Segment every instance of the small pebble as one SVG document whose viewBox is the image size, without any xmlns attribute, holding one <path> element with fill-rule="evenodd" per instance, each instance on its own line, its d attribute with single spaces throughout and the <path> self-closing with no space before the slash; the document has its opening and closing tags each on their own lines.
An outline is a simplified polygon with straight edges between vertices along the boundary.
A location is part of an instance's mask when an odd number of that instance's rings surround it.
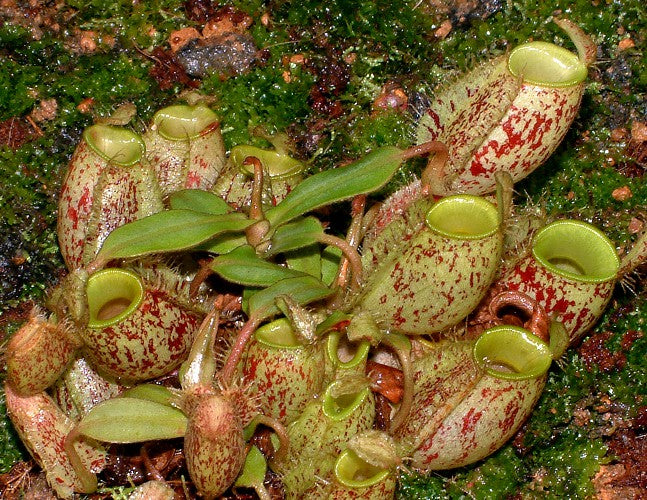
<svg viewBox="0 0 647 500">
<path fill-rule="evenodd" d="M 452 26 L 451 22 L 448 20 L 444 20 L 441 24 L 439 28 L 434 32 L 434 36 L 439 39 L 443 39 L 447 37 L 447 35 L 451 32 Z"/>
<path fill-rule="evenodd" d="M 612 192 L 612 196 L 615 200 L 620 201 L 625 201 L 631 198 L 633 194 L 628 186 L 623 186 L 619 188 L 617 188 Z"/>
<path fill-rule="evenodd" d="M 632 39 L 628 37 L 620 41 L 618 45 L 618 50 L 623 51 L 635 47 L 635 43 Z"/>
<path fill-rule="evenodd" d="M 647 124 L 637 121 L 633 121 L 631 128 L 631 137 L 632 141 L 639 142 L 637 143 L 647 142 Z"/>
</svg>

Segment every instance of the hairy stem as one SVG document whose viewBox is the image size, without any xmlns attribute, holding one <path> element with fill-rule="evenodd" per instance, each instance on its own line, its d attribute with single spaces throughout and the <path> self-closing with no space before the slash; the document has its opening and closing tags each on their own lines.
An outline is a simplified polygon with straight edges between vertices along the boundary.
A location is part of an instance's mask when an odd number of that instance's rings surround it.
<svg viewBox="0 0 647 500">
<path fill-rule="evenodd" d="M 254 422 L 270 428 L 274 431 L 279 440 L 279 447 L 274 454 L 271 461 L 273 463 L 284 463 L 288 453 L 290 442 L 286 427 L 276 419 L 262 414 L 259 414 L 254 417 Z"/>
<path fill-rule="evenodd" d="M 352 278 L 351 289 L 356 291 L 361 286 L 362 270 L 362 265 L 360 256 L 356 249 L 344 239 L 324 233 L 318 236 L 318 241 L 326 245 L 334 246 L 340 249 L 350 265 Z"/>
<path fill-rule="evenodd" d="M 210 275 L 215 273 L 211 268 L 210 265 L 214 258 L 210 258 L 208 259 L 204 259 L 199 262 L 200 267 L 196 273 L 190 284 L 189 291 L 189 297 L 194 298 L 198 295 L 199 289 L 202 284 Z"/>
<path fill-rule="evenodd" d="M 429 141 L 424 143 L 412 146 L 409 148 L 403 151 L 401 157 L 402 161 L 421 156 L 431 153 L 435 153 L 446 161 L 448 154 L 448 150 L 444 143 L 437 141 Z"/>
<path fill-rule="evenodd" d="M 252 315 L 242 327 L 237 336 L 227 359 L 223 367 L 220 372 L 219 377 L 222 383 L 226 386 L 230 386 L 234 377 L 235 371 L 249 340 L 259 325 L 260 320 Z"/>
<path fill-rule="evenodd" d="M 429 147 L 429 152 L 435 152 L 434 156 L 430 158 L 426 167 L 421 175 L 421 184 L 423 190 L 430 190 L 432 193 L 436 191 L 444 191 L 443 187 L 447 176 L 445 169 L 448 158 L 448 150 L 444 143 L 436 141 L 431 141 L 420 145 Z"/>
<path fill-rule="evenodd" d="M 414 383 L 410 351 L 400 348 L 395 345 L 390 343 L 388 337 L 382 340 L 393 349 L 398 357 L 403 374 L 403 394 L 399 409 L 392 420 L 390 426 L 390 431 L 393 432 L 406 420 L 411 410 L 413 401 Z"/>
<path fill-rule="evenodd" d="M 352 202 L 352 217 L 350 226 L 347 233 L 346 240 L 351 247 L 357 249 L 361 240 L 363 229 L 364 210 L 366 203 L 366 195 L 357 195 Z M 347 283 L 349 270 L 349 260 L 345 257 L 343 257 L 340 262 L 337 276 L 335 281 L 340 288 L 343 289 Z"/>
<path fill-rule="evenodd" d="M 257 220 L 261 220 L 264 218 L 262 206 L 263 179 L 264 177 L 263 168 L 262 164 L 258 158 L 251 156 L 245 158 L 243 165 L 253 165 L 254 169 L 253 185 L 251 197 L 251 203 L 249 215 L 250 219 Z"/>
</svg>

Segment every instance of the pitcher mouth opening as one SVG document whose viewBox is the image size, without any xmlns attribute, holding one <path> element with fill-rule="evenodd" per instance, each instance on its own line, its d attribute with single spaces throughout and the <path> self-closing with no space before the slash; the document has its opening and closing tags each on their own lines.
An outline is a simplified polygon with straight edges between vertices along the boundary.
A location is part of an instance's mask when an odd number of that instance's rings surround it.
<svg viewBox="0 0 647 500">
<path fill-rule="evenodd" d="M 264 345 L 279 349 L 297 349 L 303 346 L 299 341 L 288 319 L 286 318 L 281 318 L 258 328 L 254 335 L 256 340 Z"/>
<path fill-rule="evenodd" d="M 241 172 L 247 176 L 254 176 L 254 166 L 243 163 L 248 156 L 257 157 L 262 164 L 264 169 L 272 180 L 277 180 L 286 179 L 301 173 L 304 169 L 303 163 L 282 152 L 262 149 L 254 146 L 244 145 L 234 146 L 231 152 L 230 157 L 231 161 L 238 167 Z"/>
<path fill-rule="evenodd" d="M 370 348 L 370 343 L 366 341 L 358 342 L 350 342 L 347 337 L 339 332 L 330 332 L 326 346 L 328 358 L 336 366 L 343 369 L 347 369 L 355 367 L 367 359 Z"/>
<path fill-rule="evenodd" d="M 118 127 L 100 124 L 96 124 L 85 129 L 83 133 L 83 137 L 92 150 L 108 162 L 124 167 L 132 166 L 141 160 L 145 150 L 144 142 L 139 135 L 125 128 Z"/>
<path fill-rule="evenodd" d="M 566 87 L 578 84 L 585 80 L 588 72 L 586 65 L 581 61 L 577 55 L 562 47 L 547 42 L 535 41 L 518 46 L 510 52 L 508 59 L 508 68 L 512 75 L 520 78 L 525 82 L 547 87 Z"/>
<path fill-rule="evenodd" d="M 90 276 L 86 288 L 90 318 L 88 324 L 89 328 L 102 328 L 119 323 L 137 309 L 143 300 L 144 288 L 140 279 L 135 273 L 121 269 L 105 269 Z"/>
<path fill-rule="evenodd" d="M 483 239 L 496 233 L 499 229 L 501 223 L 498 211 L 493 204 L 481 197 L 472 195 L 452 195 L 441 199 L 433 205 L 427 213 L 426 220 L 428 228 L 443 236 L 454 239 L 467 240 Z"/>
<path fill-rule="evenodd" d="M 338 421 L 345 419 L 355 411 L 364 401 L 370 395 L 370 389 L 366 387 L 356 392 L 344 392 L 342 385 L 344 381 L 342 380 L 331 383 L 326 390 L 323 397 L 323 412 L 330 419 Z M 333 394 L 337 391 L 341 391 L 341 394 L 337 395 Z"/>
<path fill-rule="evenodd" d="M 508 325 L 503 325 L 488 329 L 478 338 L 474 345 L 473 352 L 475 360 L 487 374 L 501 379 L 516 380 L 523 380 L 538 377 L 546 373 L 552 361 L 552 353 L 548 345 L 530 332 L 522 328 Z"/>
<path fill-rule="evenodd" d="M 591 283 L 601 283 L 615 279 L 620 266 L 620 261 L 612 243 L 603 233 L 593 226 L 580 221 L 567 219 L 554 222 L 541 229 L 535 236 L 532 249 L 533 256 L 540 264 L 554 273 L 575 281 Z"/>
<path fill-rule="evenodd" d="M 210 129 L 210 126 L 218 123 L 217 115 L 210 109 L 203 105 L 194 106 L 184 105 L 173 105 L 160 110 L 153 116 L 153 122 L 159 134 L 166 139 L 174 141 L 179 141 L 186 140 L 198 137 Z"/>
<path fill-rule="evenodd" d="M 338 481 L 345 486 L 352 488 L 363 488 L 374 485 L 385 479 L 390 473 L 390 471 L 372 465 L 363 460 L 355 453 L 349 449 L 345 449 L 339 456 L 335 464 L 335 476 Z"/>
</svg>

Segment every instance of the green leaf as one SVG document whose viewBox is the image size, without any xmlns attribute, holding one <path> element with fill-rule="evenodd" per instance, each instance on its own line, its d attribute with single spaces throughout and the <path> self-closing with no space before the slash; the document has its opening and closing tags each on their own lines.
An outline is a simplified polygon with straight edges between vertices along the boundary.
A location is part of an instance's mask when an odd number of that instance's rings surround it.
<svg viewBox="0 0 647 500">
<path fill-rule="evenodd" d="M 185 209 L 212 215 L 222 215 L 233 211 L 234 209 L 218 196 L 210 192 L 197 189 L 186 189 L 172 193 L 169 200 L 171 209 Z"/>
<path fill-rule="evenodd" d="M 99 441 L 114 443 L 131 443 L 183 437 L 186 431 L 187 417 L 179 410 L 156 402 L 135 398 L 121 397 L 102 402 L 90 410 L 86 416 L 79 422 L 78 429 L 79 433 Z"/>
<path fill-rule="evenodd" d="M 285 253 L 285 261 L 289 269 L 303 272 L 311 275 L 321 280 L 321 260 L 320 245 L 315 244 Z"/>
<path fill-rule="evenodd" d="M 261 287 L 244 287 L 242 294 L 242 302 L 241 306 L 242 310 L 245 314 L 249 316 L 249 301 L 252 296 L 262 289 Z"/>
<path fill-rule="evenodd" d="M 195 250 L 203 251 L 219 255 L 226 254 L 239 247 L 247 244 L 247 240 L 245 234 L 233 233 L 225 233 L 211 239 L 206 242 L 195 247 Z"/>
<path fill-rule="evenodd" d="M 342 251 L 338 247 L 328 246 L 323 251 L 321 254 L 321 270 L 322 280 L 326 285 L 331 286 L 337 275 L 339 270 L 339 266 L 342 255 Z"/>
<path fill-rule="evenodd" d="M 320 221 L 314 217 L 308 217 L 306 218 L 301 218 L 277 228 L 271 239 L 271 245 L 266 255 L 273 255 L 298 249 L 315 244 L 319 241 L 319 237 L 323 234 L 323 228 Z"/>
<path fill-rule="evenodd" d="M 267 468 L 267 464 L 264 456 L 257 446 L 252 446 L 248 453 L 241 473 L 235 482 L 235 486 L 240 487 L 250 487 L 252 488 L 263 484 Z"/>
<path fill-rule="evenodd" d="M 215 258 L 210 265 L 211 269 L 228 281 L 246 286 L 263 287 L 267 287 L 283 279 L 301 276 L 305 274 L 267 261 L 259 257 L 251 246 L 245 245 L 235 249 L 227 254 Z"/>
<path fill-rule="evenodd" d="M 333 290 L 324 285 L 321 281 L 309 275 L 292 278 L 282 280 L 267 288 L 259 291 L 249 298 L 249 306 L 250 316 L 254 316 L 262 320 L 272 317 L 280 312 L 278 307 L 275 302 L 280 296 L 287 295 L 300 305 L 304 305 L 314 301 L 322 299 L 332 294 Z"/>
<path fill-rule="evenodd" d="M 360 194 L 370 193 L 384 186 L 398 169 L 402 162 L 401 157 L 402 151 L 396 147 L 386 146 L 373 151 L 361 159 L 346 166 L 322 172 L 307 178 L 296 186 L 279 204 L 266 212 L 266 217 L 272 227 L 277 227 L 301 215 L 323 206 L 350 198 Z"/>
<path fill-rule="evenodd" d="M 169 388 L 155 384 L 142 384 L 129 389 L 125 391 L 121 394 L 121 397 L 147 400 L 168 406 L 173 406 L 173 402 L 177 401 L 177 396 Z"/>
<path fill-rule="evenodd" d="M 108 235 L 96 259 L 110 260 L 116 258 L 122 258 L 135 257 L 155 253 L 179 251 L 193 247 L 221 233 L 242 231 L 254 222 L 246 218 L 244 214 L 232 213 L 221 215 L 206 214 L 189 210 L 179 209 L 160 212 L 132 222 L 116 229 Z"/>
</svg>

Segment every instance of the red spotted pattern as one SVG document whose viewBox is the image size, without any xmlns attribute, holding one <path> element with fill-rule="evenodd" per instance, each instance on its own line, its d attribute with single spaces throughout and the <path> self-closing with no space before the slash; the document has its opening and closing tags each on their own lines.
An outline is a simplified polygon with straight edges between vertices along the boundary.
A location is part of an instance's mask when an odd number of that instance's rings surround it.
<svg viewBox="0 0 647 500">
<path fill-rule="evenodd" d="M 102 158 L 83 140 L 77 148 L 70 163 L 63 185 L 59 201 L 57 230 L 60 249 L 68 269 L 78 269 L 92 260 L 111 231 L 120 226 L 163 209 L 162 202 L 156 186 L 157 180 L 149 170 L 139 164 L 127 167 L 115 166 Z"/>
<path fill-rule="evenodd" d="M 33 395 L 45 390 L 55 382 L 72 360 L 77 347 L 67 332 L 60 327 L 40 317 L 36 316 L 32 318 L 13 335 L 7 347 L 6 353 L 7 377 L 12 386 L 22 395 Z"/>
<path fill-rule="evenodd" d="M 41 393 L 27 397 L 18 396 L 9 385 L 5 383 L 5 388 L 7 411 L 16 430 L 31 454 L 42 467 L 45 472 L 47 481 L 61 498 L 71 498 L 74 491 L 79 491 L 82 483 L 72 467 L 64 448 L 64 442 L 67 435 L 75 425 L 73 421 L 66 416 L 46 393 Z M 76 449 L 84 465 L 94 472 L 99 472 L 105 465 L 105 452 L 99 448 L 93 448 L 84 441 L 76 443 Z"/>
<path fill-rule="evenodd" d="M 241 471 L 245 458 L 245 445 L 242 425 L 233 407 L 224 397 L 213 394 L 208 394 L 201 397 L 189 414 L 189 420 L 184 441 L 184 452 L 189 473 L 194 484 L 200 494 L 207 498 L 216 498 L 229 488 Z"/>
<path fill-rule="evenodd" d="M 214 123 L 206 128 L 198 137 L 187 140 L 174 141 L 166 139 L 153 130 L 145 134 L 143 138 L 146 145 L 147 157 L 157 176 L 163 194 L 168 195 L 176 191 L 184 189 L 195 189 L 210 190 L 223 169 L 226 162 L 225 149 L 218 123 Z"/>
<path fill-rule="evenodd" d="M 555 274 L 543 266 L 531 255 L 522 259 L 515 265 L 503 271 L 503 276 L 497 283 L 505 288 L 522 292 L 536 300 L 545 310 L 549 316 L 553 316 L 564 324 L 572 341 L 580 337 L 594 325 L 603 312 L 611 297 L 615 284 L 615 280 L 599 283 L 589 283 L 577 281 Z"/>
<path fill-rule="evenodd" d="M 362 308 L 371 312 L 383 325 L 408 334 L 423 334 L 442 330 L 459 322 L 480 302 L 495 277 L 501 256 L 501 236 L 497 234 L 478 240 L 461 240 L 445 238 L 427 230 L 423 230 L 409 242 L 407 249 L 402 252 L 393 252 L 387 261 L 380 266 L 366 285 L 366 290 L 360 302 Z"/>
<path fill-rule="evenodd" d="M 290 441 L 290 450 L 289 455 L 285 463 L 279 465 L 286 488 L 294 498 L 303 498 L 306 491 L 312 488 L 316 488 L 321 478 L 331 477 L 335 459 L 345 448 L 350 437 L 372 428 L 375 417 L 375 402 L 371 391 L 366 391 L 366 396 L 353 412 L 344 418 L 337 420 L 328 417 L 323 411 L 321 398 L 310 402 L 297 420 L 288 427 L 288 434 Z"/>
<path fill-rule="evenodd" d="M 431 352 L 426 356 L 416 361 L 413 410 L 397 434 L 403 443 L 410 443 L 413 460 L 412 465 L 423 471 L 450 469 L 470 464 L 485 457 L 504 444 L 519 428 L 529 415 L 540 395 L 545 383 L 545 377 L 519 381 L 503 380 L 485 374 L 476 367 L 471 351 L 472 343 L 457 343 L 444 349 Z"/>
<path fill-rule="evenodd" d="M 478 67 L 445 91 L 433 102 L 427 115 L 420 122 L 418 142 L 437 140 L 449 145 L 449 157 L 446 173 L 457 176 L 444 188 L 438 187 L 435 194 L 444 195 L 460 192 L 475 194 L 483 194 L 495 191 L 495 175 L 496 171 L 509 171 L 515 183 L 527 176 L 547 159 L 560 143 L 577 114 L 584 88 L 583 84 L 566 87 L 551 88 L 525 83 L 520 85 L 517 79 L 508 72 L 506 57 L 501 57 Z"/>
<path fill-rule="evenodd" d="M 321 342 L 318 346 L 280 349 L 254 341 L 249 346 L 243 361 L 242 381 L 250 386 L 250 395 L 257 398 L 262 413 L 277 419 L 283 424 L 287 424 L 299 416 L 310 399 L 322 389 L 324 378 L 324 355 Z"/>
<path fill-rule="evenodd" d="M 84 139 L 76 149 L 69 165 L 68 171 L 64 180 L 59 200 L 57 230 L 60 249 L 68 269 L 75 269 L 81 266 L 87 228 L 93 204 L 95 187 L 99 180 L 99 176 L 106 166 L 106 161 L 91 149 Z"/>
<path fill-rule="evenodd" d="M 52 395 L 57 404 L 66 414 L 72 418 L 84 415 L 98 403 L 117 396 L 123 392 L 124 387 L 105 379 L 94 370 L 84 358 L 77 358 L 53 388 Z"/>
<path fill-rule="evenodd" d="M 203 315 L 189 310 L 176 302 L 163 290 L 147 288 L 139 308 L 120 322 L 114 325 L 96 329 L 87 328 L 83 333 L 87 354 L 94 366 L 107 373 L 116 377 L 136 381 L 146 380 L 166 374 L 176 367 L 185 359 Z"/>
</svg>

